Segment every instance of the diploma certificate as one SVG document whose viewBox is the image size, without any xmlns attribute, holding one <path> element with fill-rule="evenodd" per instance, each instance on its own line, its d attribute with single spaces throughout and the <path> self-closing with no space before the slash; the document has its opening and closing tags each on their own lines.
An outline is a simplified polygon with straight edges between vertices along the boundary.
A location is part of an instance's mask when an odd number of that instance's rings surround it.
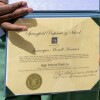
<svg viewBox="0 0 100 100">
<path fill-rule="evenodd" d="M 16 24 L 22 24 L 28 26 L 28 31 L 20 32 L 16 32 L 18 31 L 13 32 L 9 31 L 8 35 L 7 44 L 7 55 L 6 74 L 6 88 L 15 95 L 32 94 L 51 93 L 55 93 L 71 91 L 90 90 L 92 89 L 99 80 L 99 47 L 99 27 L 93 19 L 89 17 L 84 17 L 86 18 L 80 17 L 72 17 L 67 18 L 21 18 L 16 21 Z"/>
</svg>

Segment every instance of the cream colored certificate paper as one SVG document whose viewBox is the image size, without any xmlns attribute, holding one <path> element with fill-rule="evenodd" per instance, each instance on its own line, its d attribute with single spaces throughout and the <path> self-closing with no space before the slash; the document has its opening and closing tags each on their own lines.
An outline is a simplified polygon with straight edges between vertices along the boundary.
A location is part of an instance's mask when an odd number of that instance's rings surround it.
<svg viewBox="0 0 100 100">
<path fill-rule="evenodd" d="M 45 93 L 62 92 L 73 91 L 84 90 L 88 90 L 92 89 L 99 79 L 99 65 L 98 61 L 99 55 L 99 27 L 92 18 L 83 18 L 79 17 L 81 18 L 51 18 L 21 19 L 17 20 L 16 24 L 23 24 L 28 26 L 28 31 L 20 32 L 9 32 L 8 35 L 7 57 L 7 64 L 6 81 L 6 85 L 12 93 L 16 95 L 23 94 L 30 94 Z"/>
</svg>

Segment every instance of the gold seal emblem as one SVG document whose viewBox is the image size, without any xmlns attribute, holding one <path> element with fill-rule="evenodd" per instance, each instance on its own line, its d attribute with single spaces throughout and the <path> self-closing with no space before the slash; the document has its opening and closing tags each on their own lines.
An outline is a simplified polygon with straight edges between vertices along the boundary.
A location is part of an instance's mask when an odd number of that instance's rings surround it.
<svg viewBox="0 0 100 100">
<path fill-rule="evenodd" d="M 35 90 L 39 88 L 40 87 L 42 83 L 42 79 L 40 75 L 35 73 L 36 74 L 32 74 L 29 76 L 28 77 L 26 81 L 26 83 L 27 87 L 31 90 Z"/>
</svg>

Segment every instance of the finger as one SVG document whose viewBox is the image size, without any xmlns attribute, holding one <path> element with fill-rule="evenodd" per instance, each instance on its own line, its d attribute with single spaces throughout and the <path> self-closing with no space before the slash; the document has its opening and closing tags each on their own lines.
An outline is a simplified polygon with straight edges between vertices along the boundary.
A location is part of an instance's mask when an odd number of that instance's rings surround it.
<svg viewBox="0 0 100 100">
<path fill-rule="evenodd" d="M 0 17 L 0 23 L 4 22 L 5 21 L 6 21 L 20 17 L 25 15 L 28 14 L 28 13 L 34 11 L 30 8 L 21 8 L 19 9 L 18 9 L 12 13 L 1 16 Z"/>
<path fill-rule="evenodd" d="M 0 6 L 2 5 L 6 5 L 5 4 L 4 2 L 0 2 Z"/>
<path fill-rule="evenodd" d="M 8 0 L 0 0 L 0 2 L 7 4 L 8 2 Z"/>
<path fill-rule="evenodd" d="M 11 31 L 27 31 L 28 28 L 25 26 L 20 25 L 12 24 L 8 22 L 5 22 L 1 24 L 1 26 L 4 30 Z"/>
<path fill-rule="evenodd" d="M 18 2 L 16 3 L 3 5 L 0 5 L 0 15 L 2 15 L 10 13 L 14 11 L 19 8 L 26 6 L 28 4 L 25 2 Z"/>
</svg>

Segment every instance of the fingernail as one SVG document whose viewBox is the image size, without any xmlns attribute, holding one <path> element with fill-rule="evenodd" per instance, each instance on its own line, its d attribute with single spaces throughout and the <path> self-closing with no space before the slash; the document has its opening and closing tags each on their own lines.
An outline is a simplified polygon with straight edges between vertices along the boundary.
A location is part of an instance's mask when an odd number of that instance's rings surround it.
<svg viewBox="0 0 100 100">
<path fill-rule="evenodd" d="M 22 6 L 27 6 L 27 2 L 22 2 Z"/>
<path fill-rule="evenodd" d="M 27 28 L 22 28 L 22 31 L 27 31 L 29 29 Z"/>
<path fill-rule="evenodd" d="M 33 10 L 32 8 L 28 8 L 28 12 L 30 13 L 34 11 Z"/>
<path fill-rule="evenodd" d="M 29 29 L 27 27 L 21 26 L 20 27 L 20 31 L 27 31 Z"/>
</svg>

